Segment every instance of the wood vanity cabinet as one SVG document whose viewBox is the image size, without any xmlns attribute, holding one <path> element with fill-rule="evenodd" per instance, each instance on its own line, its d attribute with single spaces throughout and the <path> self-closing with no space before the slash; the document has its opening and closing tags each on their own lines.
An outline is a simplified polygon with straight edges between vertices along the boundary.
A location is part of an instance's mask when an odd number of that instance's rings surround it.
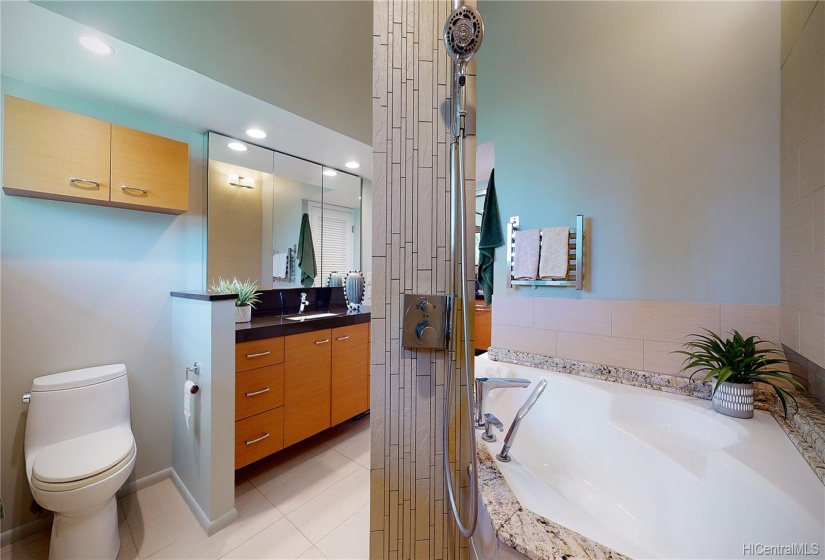
<svg viewBox="0 0 825 560">
<path fill-rule="evenodd" d="M 289 446 L 330 427 L 331 350 L 331 329 L 325 329 L 285 337 L 286 341 L 285 395 L 284 442 L 285 446 Z"/>
<path fill-rule="evenodd" d="M 332 367 L 331 390 L 331 424 L 335 425 L 355 416 L 369 409 L 369 324 L 359 324 L 332 329 Z"/>
<path fill-rule="evenodd" d="M 240 468 L 284 448 L 284 338 L 271 338 L 236 344 L 235 422 L 235 469 Z"/>
<path fill-rule="evenodd" d="M 10 96 L 4 96 L 3 187 L 7 194 L 176 214 L 188 211 L 189 176 L 188 144 L 131 129 Z"/>
<path fill-rule="evenodd" d="M 236 343 L 236 380 L 235 399 L 236 419 L 235 440 L 237 469 L 369 410 L 369 335 L 369 322 L 347 326 L 273 338 Z"/>
<path fill-rule="evenodd" d="M 476 300 L 475 305 L 475 318 L 474 337 L 476 350 L 486 352 L 491 345 L 491 326 L 492 306 L 488 307 L 484 304 L 483 300 Z"/>
</svg>

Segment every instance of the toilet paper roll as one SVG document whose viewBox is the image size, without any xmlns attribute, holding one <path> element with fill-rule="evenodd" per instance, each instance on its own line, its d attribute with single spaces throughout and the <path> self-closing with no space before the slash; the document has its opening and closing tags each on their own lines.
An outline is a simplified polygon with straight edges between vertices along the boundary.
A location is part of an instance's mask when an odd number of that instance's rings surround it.
<svg viewBox="0 0 825 560">
<path fill-rule="evenodd" d="M 191 415 L 192 401 L 193 396 L 192 389 L 195 385 L 194 381 L 187 380 L 184 385 L 184 398 L 183 411 L 187 428 L 189 430 L 189 423 Z"/>
</svg>

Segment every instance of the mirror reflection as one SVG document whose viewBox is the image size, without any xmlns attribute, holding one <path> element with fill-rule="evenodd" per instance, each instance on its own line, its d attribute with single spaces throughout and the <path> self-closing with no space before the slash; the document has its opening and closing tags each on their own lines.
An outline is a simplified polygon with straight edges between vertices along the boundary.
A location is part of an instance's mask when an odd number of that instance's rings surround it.
<svg viewBox="0 0 825 560">
<path fill-rule="evenodd" d="M 213 284 L 219 277 L 257 280 L 262 289 L 302 288 L 328 286 L 330 273 L 344 273 L 362 269 L 362 247 L 364 222 L 362 208 L 362 181 L 360 177 L 311 162 L 241 142 L 247 150 L 236 150 L 230 146 L 238 141 L 210 132 L 209 139 L 208 217 L 208 282 Z"/>
</svg>

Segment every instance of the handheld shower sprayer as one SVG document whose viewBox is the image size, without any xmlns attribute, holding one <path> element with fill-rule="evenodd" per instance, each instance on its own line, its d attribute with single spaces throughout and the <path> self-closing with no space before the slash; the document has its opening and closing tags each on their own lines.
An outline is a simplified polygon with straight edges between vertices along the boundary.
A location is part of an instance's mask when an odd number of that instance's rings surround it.
<svg viewBox="0 0 825 560">
<path fill-rule="evenodd" d="M 457 290 L 462 312 L 462 349 L 454 348 L 456 360 L 463 364 L 467 404 L 467 423 L 471 459 L 470 472 L 469 519 L 466 526 L 462 524 L 453 488 L 450 464 L 448 435 L 449 429 L 451 384 L 453 368 L 448 366 L 446 372 L 443 423 L 443 464 L 447 493 L 452 513 L 459 531 L 465 537 L 472 536 L 476 528 L 478 513 L 478 467 L 473 412 L 473 366 L 474 352 L 471 345 L 470 320 L 470 311 L 473 307 L 469 304 L 467 271 L 468 255 L 465 183 L 464 178 L 463 143 L 464 137 L 466 69 L 469 62 L 479 50 L 484 33 L 483 21 L 478 11 L 471 7 L 463 5 L 457 0 L 456 7 L 448 17 L 444 27 L 443 36 L 447 52 L 453 60 L 453 75 L 452 102 L 450 187 L 451 193 L 451 226 L 450 233 L 451 251 L 452 287 L 456 286 L 455 265 L 460 262 L 460 283 Z"/>
</svg>

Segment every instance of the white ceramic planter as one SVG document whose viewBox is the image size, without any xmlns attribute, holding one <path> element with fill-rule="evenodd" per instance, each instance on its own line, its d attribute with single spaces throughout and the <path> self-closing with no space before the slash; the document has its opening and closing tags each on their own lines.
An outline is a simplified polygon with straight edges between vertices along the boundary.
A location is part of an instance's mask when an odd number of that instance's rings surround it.
<svg viewBox="0 0 825 560">
<path fill-rule="evenodd" d="M 717 381 L 714 377 L 712 386 L 715 390 L 712 400 L 714 410 L 725 415 L 738 418 L 752 418 L 754 414 L 754 388 L 753 383 L 744 383 L 744 384 L 724 382 L 716 389 Z"/>
<path fill-rule="evenodd" d="M 235 309 L 235 323 L 242 323 L 251 321 L 251 315 L 252 307 L 249 305 L 245 306 L 237 307 Z"/>
</svg>

